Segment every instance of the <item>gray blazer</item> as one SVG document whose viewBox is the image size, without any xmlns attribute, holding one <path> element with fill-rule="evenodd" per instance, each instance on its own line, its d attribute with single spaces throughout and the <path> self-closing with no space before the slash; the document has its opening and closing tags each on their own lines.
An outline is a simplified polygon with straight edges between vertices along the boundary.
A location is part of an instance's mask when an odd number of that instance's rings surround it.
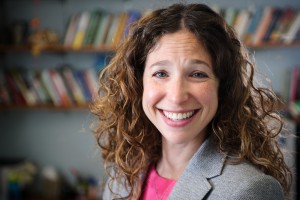
<svg viewBox="0 0 300 200">
<path fill-rule="evenodd" d="M 270 176 L 265 174 L 251 164 L 245 161 L 237 165 L 226 164 L 224 161 L 227 156 L 218 152 L 210 139 L 207 139 L 197 151 L 189 162 L 170 194 L 168 199 L 173 200 L 199 200 L 203 199 L 210 200 L 284 200 L 284 195 L 281 186 L 277 180 Z M 128 191 L 119 184 L 115 182 L 112 189 L 123 197 L 128 195 Z M 112 195 L 107 186 L 106 187 L 103 196 L 103 200 L 110 200 L 119 197 Z"/>
</svg>

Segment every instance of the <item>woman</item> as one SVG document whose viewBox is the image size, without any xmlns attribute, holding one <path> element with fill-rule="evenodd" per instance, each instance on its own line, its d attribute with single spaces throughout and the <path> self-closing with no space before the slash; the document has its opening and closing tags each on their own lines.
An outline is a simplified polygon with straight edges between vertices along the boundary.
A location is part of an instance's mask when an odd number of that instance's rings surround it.
<svg viewBox="0 0 300 200">
<path fill-rule="evenodd" d="M 254 66 L 249 59 L 246 51 L 233 31 L 218 14 L 203 4 L 175 4 L 167 8 L 156 10 L 140 20 L 133 25 L 127 38 L 117 50 L 109 65 L 101 72 L 99 96 L 93 103 L 92 112 L 99 117 L 99 125 L 95 133 L 103 154 L 106 170 L 109 176 L 103 198 L 108 199 L 120 198 L 131 199 L 270 199 L 282 199 L 288 196 L 291 175 L 276 141 L 276 137 L 282 129 L 282 121 L 274 110 L 274 101 L 278 99 L 270 89 L 256 87 L 253 82 Z"/>
</svg>

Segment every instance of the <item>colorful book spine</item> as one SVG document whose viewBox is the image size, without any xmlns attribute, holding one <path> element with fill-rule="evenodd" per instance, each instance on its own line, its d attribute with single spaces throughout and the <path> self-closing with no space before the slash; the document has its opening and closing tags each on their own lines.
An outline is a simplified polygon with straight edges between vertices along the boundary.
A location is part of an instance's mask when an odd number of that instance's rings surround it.
<svg viewBox="0 0 300 200">
<path fill-rule="evenodd" d="M 74 15 L 73 15 L 69 21 L 69 22 L 65 36 L 64 41 L 64 45 L 67 46 L 72 46 L 73 41 L 76 33 L 79 19 L 80 15 L 78 14 Z"/>
<path fill-rule="evenodd" d="M 263 37 L 263 41 L 265 42 L 269 42 L 270 40 L 271 35 L 275 28 L 277 24 L 281 20 L 279 20 L 281 17 L 283 13 L 283 9 L 279 8 L 275 8 L 273 9 L 272 18 L 270 22 L 269 26 L 266 31 Z"/>
<path fill-rule="evenodd" d="M 77 71 L 73 71 L 73 72 L 75 79 L 79 86 L 81 91 L 82 91 L 83 95 L 84 95 L 85 103 L 91 101 L 92 97 L 92 95 L 84 78 L 84 75 L 83 70 L 75 70 Z"/>
<path fill-rule="evenodd" d="M 94 11 L 92 12 L 91 13 L 90 18 L 88 26 L 86 30 L 86 32 L 83 43 L 83 46 L 90 45 L 92 45 L 95 37 L 96 32 L 98 28 L 101 17 L 101 15 L 102 15 L 100 11 Z"/>
<path fill-rule="evenodd" d="M 251 44 L 251 42 L 255 33 L 257 26 L 259 23 L 259 22 L 261 19 L 263 12 L 263 8 L 261 7 L 257 8 L 256 8 L 254 12 L 253 17 L 252 17 L 248 27 L 244 35 L 244 36 L 243 40 L 245 44 Z"/>
<path fill-rule="evenodd" d="M 74 48 L 78 48 L 82 47 L 82 46 L 84 39 L 86 31 L 90 18 L 90 13 L 88 12 L 84 12 L 80 14 L 80 18 L 79 18 L 77 31 L 76 31 L 72 45 Z"/>
<path fill-rule="evenodd" d="M 298 11 L 288 30 L 285 34 L 282 35 L 283 42 L 286 44 L 290 44 L 296 39 L 297 33 L 300 29 L 300 11 Z"/>
<path fill-rule="evenodd" d="M 48 70 L 52 81 L 57 94 L 59 95 L 60 101 L 62 106 L 71 106 L 72 103 L 70 97 L 68 95 L 67 90 L 63 82 L 62 78 L 58 72 L 54 69 L 53 68 Z"/>
<path fill-rule="evenodd" d="M 44 85 L 45 90 L 46 89 L 50 96 L 52 101 L 55 106 L 62 106 L 63 104 L 59 95 L 54 85 L 51 77 L 49 71 L 49 69 L 45 69 L 41 71 L 41 79 Z"/>
<path fill-rule="evenodd" d="M 76 80 L 74 76 L 74 74 L 70 67 L 65 66 L 61 69 L 61 73 L 64 80 L 64 82 L 71 92 L 73 100 L 77 105 L 83 105 L 86 103 L 85 98 L 83 92 L 80 87 L 78 82 Z"/>
<path fill-rule="evenodd" d="M 96 46 L 96 47 L 105 45 L 105 44 L 109 30 L 111 27 L 111 26 L 114 16 L 111 14 L 104 13 L 101 18 L 98 28 L 96 32 L 94 41 L 93 45 Z"/>
<path fill-rule="evenodd" d="M 299 71 L 300 71 L 299 67 L 294 67 L 292 71 L 292 75 L 290 85 L 290 91 L 289 98 L 289 102 L 294 102 L 296 101 L 297 91 L 298 83 L 299 75 Z"/>
<path fill-rule="evenodd" d="M 251 44 L 255 45 L 259 45 L 262 41 L 268 27 L 271 21 L 273 12 L 273 8 L 270 6 L 264 7 L 261 19 L 256 28 L 256 30 L 252 38 Z"/>
</svg>

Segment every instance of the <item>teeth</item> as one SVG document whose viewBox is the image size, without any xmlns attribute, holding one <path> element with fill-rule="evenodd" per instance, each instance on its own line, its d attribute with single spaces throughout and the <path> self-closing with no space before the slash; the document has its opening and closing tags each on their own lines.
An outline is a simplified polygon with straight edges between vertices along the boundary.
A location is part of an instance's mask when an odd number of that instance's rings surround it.
<svg viewBox="0 0 300 200">
<path fill-rule="evenodd" d="M 164 115 L 168 118 L 172 120 L 177 121 L 190 118 L 194 113 L 194 111 L 192 111 L 184 113 L 175 113 L 164 111 L 163 110 Z"/>
</svg>

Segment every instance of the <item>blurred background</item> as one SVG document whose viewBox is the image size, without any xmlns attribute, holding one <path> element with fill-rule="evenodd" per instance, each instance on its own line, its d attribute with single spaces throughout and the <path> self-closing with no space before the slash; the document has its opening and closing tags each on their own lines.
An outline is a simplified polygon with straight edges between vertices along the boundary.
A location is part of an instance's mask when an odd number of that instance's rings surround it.
<svg viewBox="0 0 300 200">
<path fill-rule="evenodd" d="M 284 116 L 287 124 L 279 139 L 282 148 L 286 150 L 286 159 L 295 175 L 291 199 L 298 199 L 297 167 L 299 147 L 297 137 L 300 108 L 299 68 L 300 64 L 300 1 L 288 0 L 231 0 L 189 1 L 153 0 L 0 0 L 0 182 L 0 199 L 100 199 L 104 183 L 106 179 L 101 158 L 101 153 L 91 130 L 95 117 L 89 112 L 89 104 L 97 88 L 97 77 L 102 67 L 106 65 L 114 51 L 114 47 L 119 44 L 126 33 L 130 24 L 151 10 L 179 2 L 191 3 L 196 2 L 206 3 L 222 15 L 235 30 L 250 52 L 257 65 L 256 81 L 273 88 L 282 100 L 277 109 Z"/>
</svg>

